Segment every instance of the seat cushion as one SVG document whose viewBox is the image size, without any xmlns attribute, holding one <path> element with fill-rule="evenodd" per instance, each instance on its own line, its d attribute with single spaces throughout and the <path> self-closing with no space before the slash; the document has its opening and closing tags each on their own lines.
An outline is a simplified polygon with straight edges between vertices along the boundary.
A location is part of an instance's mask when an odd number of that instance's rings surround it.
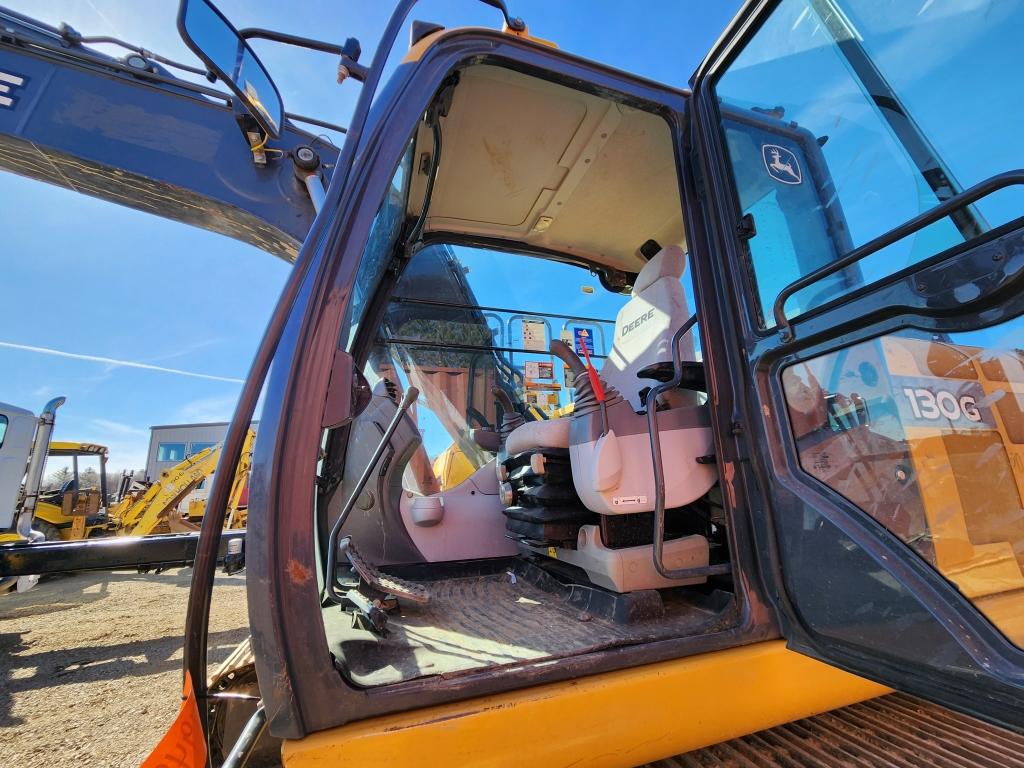
<svg viewBox="0 0 1024 768">
<path fill-rule="evenodd" d="M 528 422 L 518 427 L 510 433 L 507 439 L 505 449 L 507 454 L 512 455 L 532 449 L 556 448 L 569 449 L 570 418 L 557 418 L 548 420 Z"/>
</svg>

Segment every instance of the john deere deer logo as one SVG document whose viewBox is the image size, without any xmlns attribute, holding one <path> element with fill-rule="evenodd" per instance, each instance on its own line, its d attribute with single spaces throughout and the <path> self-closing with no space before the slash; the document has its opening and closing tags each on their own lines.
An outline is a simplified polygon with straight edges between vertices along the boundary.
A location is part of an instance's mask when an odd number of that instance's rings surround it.
<svg viewBox="0 0 1024 768">
<path fill-rule="evenodd" d="M 762 155 L 767 172 L 775 180 L 784 184 L 796 185 L 802 183 L 802 172 L 796 156 L 791 150 L 777 145 L 765 144 L 762 148 Z"/>
</svg>

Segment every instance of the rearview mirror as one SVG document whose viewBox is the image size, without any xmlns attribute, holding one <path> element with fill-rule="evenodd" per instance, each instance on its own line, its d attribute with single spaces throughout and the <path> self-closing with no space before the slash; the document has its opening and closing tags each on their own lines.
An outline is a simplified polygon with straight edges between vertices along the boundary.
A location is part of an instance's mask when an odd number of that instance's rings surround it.
<svg viewBox="0 0 1024 768">
<path fill-rule="evenodd" d="M 280 94 L 265 68 L 239 33 L 209 0 L 182 0 L 178 16 L 179 33 L 186 44 L 207 66 L 219 78 L 227 85 L 264 132 L 274 139 L 279 136 L 284 117 Z"/>
</svg>

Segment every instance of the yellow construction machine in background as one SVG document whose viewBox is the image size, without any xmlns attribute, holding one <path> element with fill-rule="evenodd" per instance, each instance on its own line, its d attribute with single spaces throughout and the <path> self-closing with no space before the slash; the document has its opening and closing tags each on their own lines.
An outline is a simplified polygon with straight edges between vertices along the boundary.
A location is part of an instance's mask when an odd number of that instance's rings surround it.
<svg viewBox="0 0 1024 768">
<path fill-rule="evenodd" d="M 37 539 L 49 541 L 70 541 L 105 536 L 143 536 L 152 534 L 196 531 L 205 511 L 205 499 L 191 500 L 184 515 L 177 509 L 188 495 L 215 472 L 221 453 L 220 443 L 188 457 L 150 483 L 135 483 L 130 474 L 123 475 L 117 489 L 110 493 L 107 481 L 108 447 L 94 443 L 50 440 L 57 405 L 53 407 L 43 432 L 36 427 L 37 418 L 31 412 L 0 404 L 3 425 L 11 424 L 2 458 L 14 510 L 13 520 L 23 511 L 31 512 L 31 529 Z M 256 434 L 250 429 L 234 478 L 226 528 L 245 528 L 251 449 Z M 46 491 L 40 490 L 46 459 L 68 459 L 69 464 L 61 468 L 62 478 L 59 487 Z M 0 544 L 23 542 L 28 536 L 12 529 L 0 533 Z M 24 422 L 24 429 L 18 430 L 19 419 Z"/>
<path fill-rule="evenodd" d="M 69 458 L 71 462 L 70 472 L 59 488 L 41 492 L 35 509 L 33 528 L 41 532 L 47 541 L 83 539 L 104 531 L 107 527 L 107 501 L 108 497 L 106 468 L 108 457 L 108 450 L 106 446 L 90 443 L 66 441 L 50 441 L 47 458 Z M 98 466 L 98 487 L 84 487 L 80 471 L 80 462 L 84 460 L 95 459 Z"/>
<path fill-rule="evenodd" d="M 107 530 L 118 535 L 145 535 L 157 533 L 196 531 L 205 511 L 205 499 L 195 500 L 189 504 L 187 516 L 182 516 L 177 507 L 186 496 L 215 471 L 220 457 L 221 445 L 217 444 L 185 459 L 177 465 L 161 473 L 160 477 L 144 490 L 126 493 L 123 498 L 110 508 Z M 228 519 L 225 528 L 244 528 L 246 519 L 248 476 L 255 433 L 250 429 L 236 472 L 232 490 Z"/>
</svg>

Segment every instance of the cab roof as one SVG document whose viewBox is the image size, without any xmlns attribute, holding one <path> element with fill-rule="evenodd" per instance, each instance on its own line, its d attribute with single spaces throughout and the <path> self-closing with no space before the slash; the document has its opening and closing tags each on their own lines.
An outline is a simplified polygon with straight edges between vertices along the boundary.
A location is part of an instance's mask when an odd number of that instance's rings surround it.
<svg viewBox="0 0 1024 768">
<path fill-rule="evenodd" d="M 424 233 L 445 233 L 517 243 L 626 273 L 637 273 L 647 261 L 637 250 L 647 240 L 686 248 L 674 142 L 668 122 L 658 115 L 597 95 L 507 68 L 481 62 L 462 69 L 447 114 L 441 118 L 442 149 L 434 189 L 429 200 Z M 426 166 L 420 164 L 412 180 L 409 200 L 413 215 L 421 205 L 426 184 Z M 431 130 L 422 123 L 416 137 L 416 158 L 431 153 Z"/>
<path fill-rule="evenodd" d="M 96 444 L 68 441 L 51 441 L 48 452 L 49 456 L 95 455 L 106 457 L 108 453 L 108 447 Z"/>
</svg>

